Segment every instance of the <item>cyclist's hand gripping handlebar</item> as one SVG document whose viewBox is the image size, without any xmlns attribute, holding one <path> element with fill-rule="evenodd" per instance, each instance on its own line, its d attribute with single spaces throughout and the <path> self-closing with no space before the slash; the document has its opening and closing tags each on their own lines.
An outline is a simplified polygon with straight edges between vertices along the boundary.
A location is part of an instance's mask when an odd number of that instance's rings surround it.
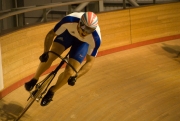
<svg viewBox="0 0 180 121">
<path fill-rule="evenodd" d="M 48 52 L 44 52 L 39 58 L 40 61 L 43 62 L 47 62 L 47 61 L 49 57 Z"/>
<path fill-rule="evenodd" d="M 68 80 L 68 85 L 73 86 L 75 85 L 76 80 L 77 76 L 71 76 Z"/>
</svg>

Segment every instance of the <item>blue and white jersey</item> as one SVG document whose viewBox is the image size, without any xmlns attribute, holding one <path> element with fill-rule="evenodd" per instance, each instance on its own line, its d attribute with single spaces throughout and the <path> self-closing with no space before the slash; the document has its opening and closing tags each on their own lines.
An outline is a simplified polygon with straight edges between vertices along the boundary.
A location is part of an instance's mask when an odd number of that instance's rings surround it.
<svg viewBox="0 0 180 121">
<path fill-rule="evenodd" d="M 97 26 L 96 30 L 91 34 L 86 35 L 88 36 L 82 37 L 80 36 L 78 32 L 77 27 L 78 24 L 80 19 L 84 12 L 75 12 L 66 16 L 59 22 L 55 25 L 54 30 L 55 34 L 59 35 L 63 33 L 66 30 L 68 30 L 69 33 L 76 38 L 81 41 L 85 42 L 89 44 L 88 52 L 87 54 L 92 56 L 96 56 L 101 43 L 101 35 L 99 26 Z M 68 41 L 67 39 L 66 41 Z"/>
</svg>

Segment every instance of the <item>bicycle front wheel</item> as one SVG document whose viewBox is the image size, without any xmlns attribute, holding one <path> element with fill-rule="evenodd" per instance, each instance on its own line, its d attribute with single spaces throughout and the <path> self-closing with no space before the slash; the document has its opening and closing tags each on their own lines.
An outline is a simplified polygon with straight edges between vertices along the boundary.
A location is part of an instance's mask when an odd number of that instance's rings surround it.
<svg viewBox="0 0 180 121">
<path fill-rule="evenodd" d="M 43 83 L 38 87 L 37 91 L 34 96 L 29 99 L 25 107 L 21 113 L 17 118 L 15 121 L 19 121 L 19 120 L 25 113 L 30 107 L 33 103 L 41 94 L 48 85 L 53 79 L 55 77 L 55 73 L 51 73 L 42 81 Z"/>
</svg>

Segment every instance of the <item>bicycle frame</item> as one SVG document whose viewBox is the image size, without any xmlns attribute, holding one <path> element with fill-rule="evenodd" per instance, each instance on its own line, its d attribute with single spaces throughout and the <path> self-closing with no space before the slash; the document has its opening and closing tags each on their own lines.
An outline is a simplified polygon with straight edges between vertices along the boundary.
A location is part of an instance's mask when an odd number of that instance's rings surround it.
<svg viewBox="0 0 180 121">
<path fill-rule="evenodd" d="M 59 70 L 63 65 L 65 63 L 71 67 L 76 73 L 75 77 L 76 75 L 77 77 L 77 72 L 75 68 L 70 64 L 69 64 L 67 59 L 69 54 L 68 52 L 64 58 L 59 55 L 56 53 L 52 51 L 48 51 L 56 55 L 62 60 L 59 65 L 55 68 L 56 69 L 49 74 L 40 82 L 35 85 L 35 90 L 32 92 L 31 92 L 30 96 L 27 101 L 29 101 L 28 103 L 22 112 L 17 118 L 15 121 L 18 121 L 25 113 L 30 107 L 36 99 L 38 102 L 42 97 L 43 94 L 46 93 L 47 90 L 49 86 Z M 34 95 L 31 93 L 35 92 L 35 94 Z"/>
</svg>

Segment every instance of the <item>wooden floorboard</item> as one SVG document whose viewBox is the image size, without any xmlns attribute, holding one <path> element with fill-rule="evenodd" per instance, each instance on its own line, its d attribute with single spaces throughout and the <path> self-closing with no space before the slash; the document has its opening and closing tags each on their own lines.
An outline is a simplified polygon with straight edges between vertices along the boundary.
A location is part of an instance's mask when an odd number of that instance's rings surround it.
<svg viewBox="0 0 180 121">
<path fill-rule="evenodd" d="M 93 67 L 85 76 L 79 79 L 74 87 L 66 85 L 57 92 L 52 102 L 46 107 L 41 107 L 36 101 L 30 108 L 21 120 L 24 121 L 178 121 L 180 118 L 180 73 L 180 56 L 178 59 L 177 55 L 180 50 L 180 39 L 147 45 L 127 50 L 126 50 L 103 56 L 97 58 Z M 24 87 L 20 87 L 0 100 L 0 121 L 9 121 L 15 117 L 23 108 L 29 95 L 24 89 Z M 44 79 L 44 76 L 40 77 Z"/>
</svg>

